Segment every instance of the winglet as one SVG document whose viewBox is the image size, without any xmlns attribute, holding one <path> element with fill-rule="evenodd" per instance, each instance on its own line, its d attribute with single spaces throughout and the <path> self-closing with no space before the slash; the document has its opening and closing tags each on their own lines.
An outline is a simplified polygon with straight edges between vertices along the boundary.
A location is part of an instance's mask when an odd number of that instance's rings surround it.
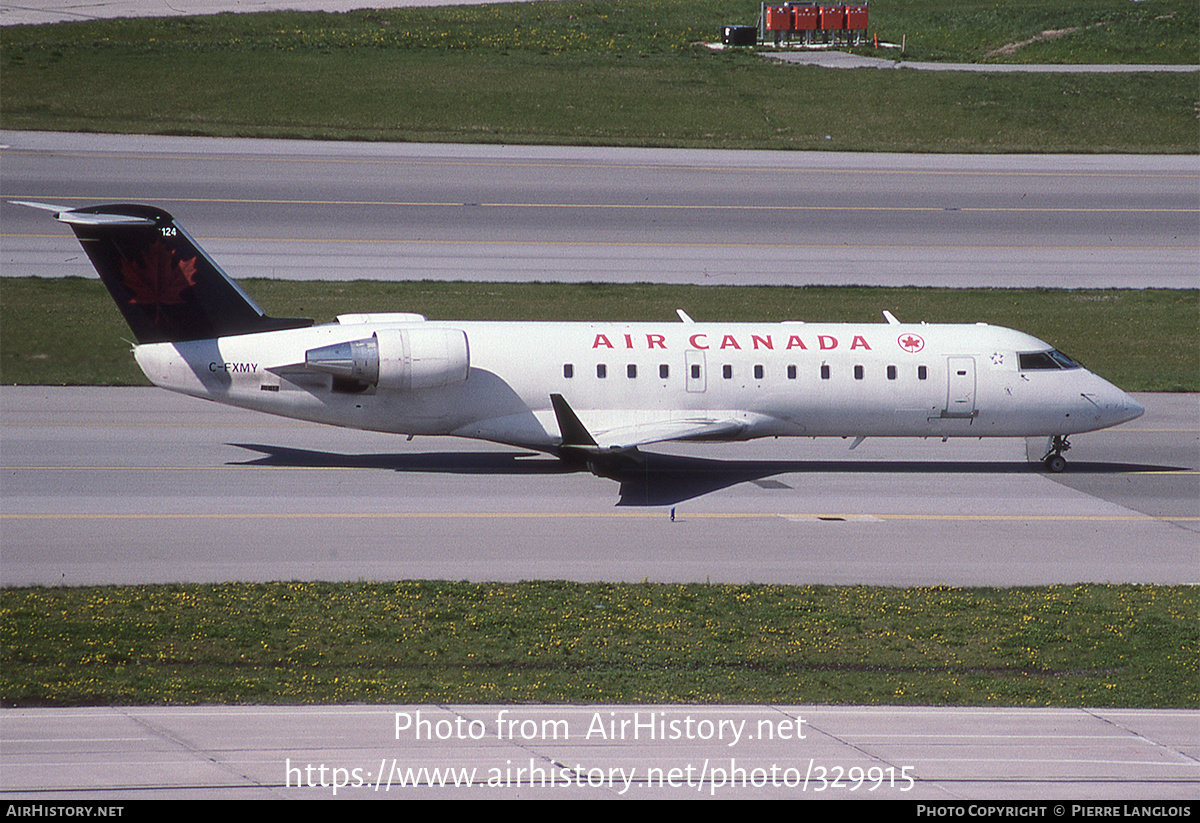
<svg viewBox="0 0 1200 823">
<path fill-rule="evenodd" d="M 889 311 L 883 309 L 883 315 L 888 324 L 898 324 L 901 322 Z"/>
<path fill-rule="evenodd" d="M 563 440 L 562 446 L 598 447 L 597 443 L 583 425 L 562 395 L 558 394 L 551 394 L 550 397 Z"/>
</svg>

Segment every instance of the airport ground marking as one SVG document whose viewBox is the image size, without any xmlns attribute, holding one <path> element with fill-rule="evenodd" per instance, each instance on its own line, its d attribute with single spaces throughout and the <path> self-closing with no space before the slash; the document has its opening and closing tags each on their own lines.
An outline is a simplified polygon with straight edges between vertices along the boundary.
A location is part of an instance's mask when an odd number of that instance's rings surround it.
<svg viewBox="0 0 1200 823">
<path fill-rule="evenodd" d="M 775 179 L 785 174 L 845 176 L 845 169 L 834 167 L 759 165 L 687 165 L 671 163 L 521 159 L 467 159 L 400 157 L 360 157 L 332 156 L 309 157 L 249 154 L 228 155 L 244 159 L 251 156 L 257 161 L 275 164 L 305 164 L 388 165 L 442 167 L 611 169 L 637 171 L 656 170 L 677 173 L 760 173 Z M 857 168 L 854 173 L 859 176 L 1002 177 L 1106 179 L 1199 179 L 1197 174 L 1185 171 L 1040 171 L 1029 169 L 996 169 Z M 188 162 L 208 159 L 209 155 L 184 153 L 98 152 L 76 150 L 55 152 L 57 156 L 92 159 L 139 159 L 150 161 Z M 44 154 L 46 150 L 6 147 L 9 153 L 36 156 Z M 240 202 L 222 198 L 174 198 L 179 202 Z M 65 195 L 54 199 L 83 201 L 94 199 L 78 195 Z M 305 203 L 313 201 L 288 199 L 255 202 Z"/>
<path fill-rule="evenodd" d="M 261 198 L 169 198 L 169 202 L 244 205 L 268 205 L 341 206 L 383 208 L 492 208 L 515 209 L 669 211 L 828 212 L 930 213 L 959 212 L 1008 214 L 1013 213 L 1148 214 L 1200 214 L 1200 208 L 1182 207 L 1064 206 L 958 206 L 942 204 L 898 206 L 859 204 L 829 205 L 730 203 L 634 203 L 565 202 L 447 201 L 366 200 Z M 97 198 L 56 197 L 61 200 L 93 200 Z"/>
<path fill-rule="evenodd" d="M 566 518 L 636 519 L 663 519 L 668 506 L 662 505 L 647 511 L 630 512 L 626 511 L 468 512 L 456 511 L 434 512 L 195 512 L 1 513 L 0 520 L 155 520 L 306 519 L 340 520 L 353 519 L 558 519 Z M 1200 521 L 1200 516 L 1146 515 L 1082 515 L 970 514 L 771 512 L 686 512 L 678 515 L 677 521 L 692 519 L 752 519 L 779 518 L 795 521 L 849 522 L 894 521 L 1000 522 L 1185 522 Z"/>
</svg>

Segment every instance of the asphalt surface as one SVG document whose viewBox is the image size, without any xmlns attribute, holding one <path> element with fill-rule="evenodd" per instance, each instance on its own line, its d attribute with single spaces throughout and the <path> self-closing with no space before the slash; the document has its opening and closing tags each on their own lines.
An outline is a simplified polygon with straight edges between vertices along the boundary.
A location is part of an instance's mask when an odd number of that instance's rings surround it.
<svg viewBox="0 0 1200 823">
<path fill-rule="evenodd" d="M 68 230 L 40 211 L 10 204 L 16 198 L 71 206 L 130 200 L 166 207 L 235 278 L 529 280 L 724 284 L 841 284 L 947 286 L 1194 288 L 1200 283 L 1200 160 L 1194 156 L 992 156 L 750 152 L 306 142 L 0 132 L 0 265 L 5 275 L 95 276 Z"/>
<path fill-rule="evenodd" d="M 450 438 L 404 438 L 309 424 L 225 407 L 152 389 L 2 387 L 2 585 L 310 580 L 467 579 L 835 584 L 1004 586 L 1088 582 L 1195 583 L 1199 525 L 1200 421 L 1197 395 L 1138 395 L 1148 410 L 1143 418 L 1115 429 L 1074 437 L 1068 472 L 1052 476 L 1025 462 L 1024 440 L 867 440 L 851 452 L 845 440 L 779 439 L 740 444 L 651 446 L 648 468 L 619 482 L 565 469 L 556 459 L 528 451 Z"/>
</svg>

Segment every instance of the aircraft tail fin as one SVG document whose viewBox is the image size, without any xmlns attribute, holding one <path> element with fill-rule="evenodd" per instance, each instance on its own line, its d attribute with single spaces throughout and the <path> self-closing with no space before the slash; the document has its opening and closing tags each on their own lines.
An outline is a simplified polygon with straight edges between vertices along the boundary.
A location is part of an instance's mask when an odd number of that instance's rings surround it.
<svg viewBox="0 0 1200 823">
<path fill-rule="evenodd" d="M 57 211 L 54 217 L 70 225 L 133 332 L 139 343 L 174 342 L 312 326 L 310 319 L 270 318 L 198 245 L 167 211 L 145 205 L 113 204 Z"/>
</svg>

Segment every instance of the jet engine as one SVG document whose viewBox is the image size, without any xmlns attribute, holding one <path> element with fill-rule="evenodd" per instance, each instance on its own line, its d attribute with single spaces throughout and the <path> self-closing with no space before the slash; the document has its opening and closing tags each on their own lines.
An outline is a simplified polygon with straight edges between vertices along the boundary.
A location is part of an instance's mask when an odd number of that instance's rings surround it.
<svg viewBox="0 0 1200 823">
<path fill-rule="evenodd" d="M 442 328 L 388 328 L 378 330 L 369 338 L 345 342 L 308 350 L 305 357 L 305 365 L 307 369 L 330 374 L 340 379 L 391 390 L 410 391 L 442 387 L 466 381 L 469 370 L 469 354 L 466 334 L 462 330 Z"/>
</svg>

